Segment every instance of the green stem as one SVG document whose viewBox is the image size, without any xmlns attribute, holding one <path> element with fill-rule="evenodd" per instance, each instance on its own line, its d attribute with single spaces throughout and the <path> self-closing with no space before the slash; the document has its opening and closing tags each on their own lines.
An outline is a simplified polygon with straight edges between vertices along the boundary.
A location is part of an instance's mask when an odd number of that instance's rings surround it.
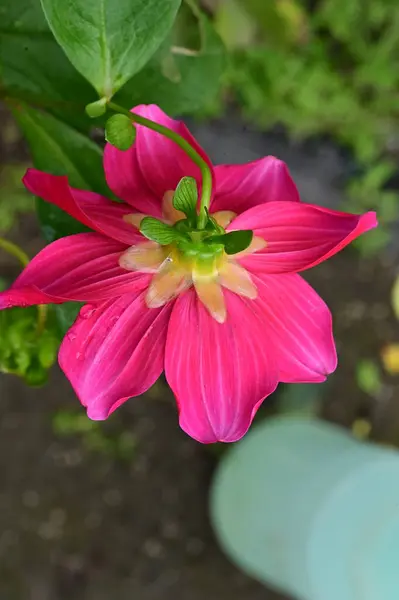
<svg viewBox="0 0 399 600">
<path fill-rule="evenodd" d="M 22 266 L 25 267 L 29 264 L 29 258 L 27 254 L 18 246 L 12 242 L 0 237 L 0 246 L 4 251 L 18 259 Z"/>
<path fill-rule="evenodd" d="M 0 248 L 9 254 L 15 257 L 21 264 L 25 268 L 29 264 L 30 260 L 27 254 L 17 245 L 10 241 L 0 237 Z M 46 305 L 37 305 L 38 314 L 37 329 L 38 336 L 42 333 L 44 329 L 47 316 L 47 311 L 48 309 Z"/>
<path fill-rule="evenodd" d="M 48 306 L 44 304 L 42 304 L 37 306 L 38 314 L 38 316 L 36 328 L 36 332 L 38 336 L 41 336 L 45 328 L 48 310 Z"/>
<path fill-rule="evenodd" d="M 201 170 L 202 182 L 202 189 L 198 222 L 198 229 L 204 229 L 207 221 L 207 210 L 209 209 L 212 190 L 212 178 L 211 171 L 207 163 L 189 143 L 187 140 L 175 132 L 164 126 L 128 110 L 112 102 L 108 102 L 108 107 L 118 113 L 123 114 L 129 117 L 133 123 L 137 123 L 154 131 L 172 140 L 182 149 Z"/>
</svg>

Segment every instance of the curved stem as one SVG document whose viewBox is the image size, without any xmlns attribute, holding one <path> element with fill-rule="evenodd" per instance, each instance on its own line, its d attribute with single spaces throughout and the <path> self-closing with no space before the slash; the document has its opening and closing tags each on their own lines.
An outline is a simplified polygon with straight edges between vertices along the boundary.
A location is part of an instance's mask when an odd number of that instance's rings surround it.
<svg viewBox="0 0 399 600">
<path fill-rule="evenodd" d="M 29 264 L 29 258 L 27 254 L 17 245 L 10 241 L 0 237 L 0 246 L 4 251 L 18 259 L 22 266 L 25 267 Z"/>
<path fill-rule="evenodd" d="M 108 107 L 118 113 L 123 114 L 129 117 L 133 123 L 137 123 L 154 131 L 172 140 L 182 149 L 201 170 L 202 182 L 202 189 L 198 225 L 198 229 L 203 229 L 207 221 L 207 213 L 206 209 L 209 209 L 212 190 L 212 177 L 210 169 L 207 163 L 189 143 L 187 140 L 175 132 L 162 125 L 128 110 L 112 102 L 108 102 Z"/>
<path fill-rule="evenodd" d="M 29 264 L 30 260 L 27 254 L 17 245 L 10 241 L 0 237 L 0 248 L 9 254 L 15 257 L 21 264 L 25 268 Z M 42 333 L 44 329 L 47 316 L 47 312 L 48 308 L 47 305 L 37 305 L 38 314 L 37 329 L 38 336 Z"/>
</svg>

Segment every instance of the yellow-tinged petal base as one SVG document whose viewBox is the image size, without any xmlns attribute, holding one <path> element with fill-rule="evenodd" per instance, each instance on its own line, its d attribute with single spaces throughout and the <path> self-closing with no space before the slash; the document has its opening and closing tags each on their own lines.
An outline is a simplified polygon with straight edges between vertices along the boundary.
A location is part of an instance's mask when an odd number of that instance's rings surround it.
<svg viewBox="0 0 399 600">
<path fill-rule="evenodd" d="M 219 278 L 220 284 L 236 294 L 253 299 L 257 298 L 257 289 L 255 284 L 254 284 L 248 271 L 238 264 L 232 261 L 227 261 L 219 271 Z"/>
<path fill-rule="evenodd" d="M 123 269 L 154 274 L 146 294 L 146 303 L 149 308 L 159 308 L 193 285 L 200 301 L 204 304 L 211 316 L 219 323 L 225 322 L 227 315 L 223 287 L 238 295 L 251 299 L 257 298 L 257 288 L 250 275 L 236 260 L 240 258 L 264 249 L 267 245 L 263 238 L 254 236 L 248 249 L 234 255 L 228 255 L 224 252 L 205 258 L 198 258 L 195 254 L 188 256 L 182 253 L 175 244 L 165 246 L 149 241 L 133 246 L 121 255 L 119 263 Z M 165 222 L 173 223 L 182 219 L 186 216 L 173 207 L 173 191 L 167 191 L 163 197 L 162 214 Z M 223 229 L 235 218 L 236 214 L 232 211 L 220 211 L 211 215 Z M 131 214 L 124 217 L 125 221 L 139 228 L 141 221 L 146 215 L 140 214 Z"/>
<path fill-rule="evenodd" d="M 157 274 L 152 279 L 146 295 L 146 303 L 149 308 L 159 308 L 165 304 L 191 285 L 191 281 L 184 270 L 177 268 L 175 268 L 171 262 L 166 261 Z"/>
<path fill-rule="evenodd" d="M 123 268 L 130 271 L 136 271 L 148 273 L 156 273 L 164 262 L 168 254 L 166 249 L 155 242 L 149 241 L 131 247 L 124 253 L 121 256 L 119 260 L 119 265 Z"/>
<path fill-rule="evenodd" d="M 210 314 L 217 322 L 221 323 L 225 322 L 227 315 L 223 292 L 220 284 L 215 279 L 200 276 L 198 277 L 194 277 L 194 286 L 199 299 L 205 306 Z"/>
</svg>

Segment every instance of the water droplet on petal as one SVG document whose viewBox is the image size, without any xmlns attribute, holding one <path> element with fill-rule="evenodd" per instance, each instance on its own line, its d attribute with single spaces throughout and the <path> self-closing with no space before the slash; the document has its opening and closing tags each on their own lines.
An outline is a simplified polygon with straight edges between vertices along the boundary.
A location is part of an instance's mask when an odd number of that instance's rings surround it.
<svg viewBox="0 0 399 600">
<path fill-rule="evenodd" d="M 73 342 L 76 338 L 76 334 L 75 334 L 71 332 L 70 332 L 68 333 L 67 334 L 67 339 L 71 342 Z"/>
<path fill-rule="evenodd" d="M 76 359 L 79 360 L 83 360 L 84 358 L 84 354 L 81 352 L 77 352 L 76 355 Z"/>
<path fill-rule="evenodd" d="M 84 319 L 88 319 L 93 316 L 94 312 L 95 314 L 95 309 L 91 308 L 93 307 L 89 305 L 86 305 L 82 307 L 80 311 L 79 316 Z"/>
</svg>

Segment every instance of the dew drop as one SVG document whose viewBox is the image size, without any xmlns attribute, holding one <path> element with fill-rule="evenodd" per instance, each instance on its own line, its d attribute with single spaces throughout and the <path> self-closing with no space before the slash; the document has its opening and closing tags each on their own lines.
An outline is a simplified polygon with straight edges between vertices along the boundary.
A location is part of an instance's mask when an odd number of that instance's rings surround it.
<svg viewBox="0 0 399 600">
<path fill-rule="evenodd" d="M 84 358 L 84 354 L 81 352 L 77 352 L 76 355 L 76 359 L 79 360 L 83 360 Z"/>
<path fill-rule="evenodd" d="M 67 339 L 71 342 L 73 342 L 76 338 L 76 334 L 75 334 L 71 332 L 70 331 L 67 335 Z"/>
<path fill-rule="evenodd" d="M 95 309 L 93 309 L 90 305 L 86 305 L 82 307 L 80 311 L 79 316 L 84 319 L 88 319 L 93 316 L 94 312 L 95 314 Z"/>
</svg>

